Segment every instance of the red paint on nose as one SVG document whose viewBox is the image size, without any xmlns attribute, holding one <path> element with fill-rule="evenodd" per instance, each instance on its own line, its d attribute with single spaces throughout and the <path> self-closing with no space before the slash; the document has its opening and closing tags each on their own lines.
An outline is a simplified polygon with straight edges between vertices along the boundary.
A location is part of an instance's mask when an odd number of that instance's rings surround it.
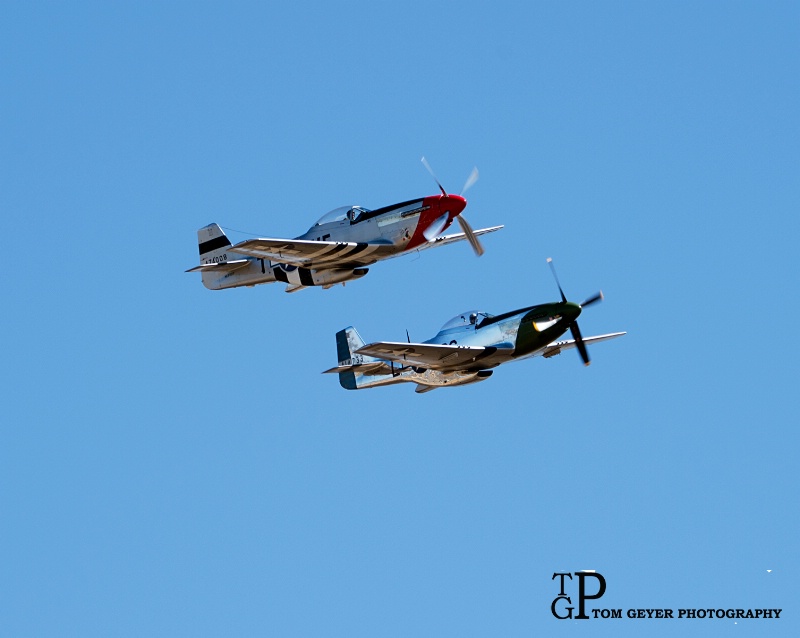
<svg viewBox="0 0 800 638">
<path fill-rule="evenodd" d="M 423 203 L 424 210 L 420 216 L 415 230 L 405 249 L 409 250 L 428 242 L 423 233 L 427 228 L 443 215 L 447 214 L 447 221 L 438 234 L 441 235 L 452 223 L 455 218 L 463 211 L 467 204 L 466 199 L 458 195 L 432 195 L 424 198 Z"/>
<path fill-rule="evenodd" d="M 451 219 L 459 215 L 463 211 L 467 204 L 466 199 L 457 195 L 449 195 L 446 197 L 442 197 L 440 201 L 440 207 L 444 210 L 450 211 Z"/>
</svg>

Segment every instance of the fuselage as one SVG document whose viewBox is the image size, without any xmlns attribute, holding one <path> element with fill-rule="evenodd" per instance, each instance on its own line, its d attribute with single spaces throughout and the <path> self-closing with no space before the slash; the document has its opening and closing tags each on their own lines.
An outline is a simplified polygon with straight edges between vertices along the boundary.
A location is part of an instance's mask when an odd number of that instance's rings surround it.
<svg viewBox="0 0 800 638">
<path fill-rule="evenodd" d="M 494 347 L 506 351 L 500 357 L 505 357 L 504 361 L 532 355 L 557 339 L 567 331 L 580 314 L 581 308 L 578 304 L 570 302 L 554 302 L 522 308 L 494 316 L 480 311 L 469 311 L 458 315 L 446 323 L 434 337 L 424 342 L 433 344 Z"/>
<path fill-rule="evenodd" d="M 466 206 L 466 200 L 462 197 L 454 195 L 435 195 L 407 201 L 374 210 L 370 210 L 357 206 L 346 206 L 335 209 L 323 217 L 305 233 L 295 239 L 323 241 L 357 242 L 390 244 L 397 247 L 397 252 L 413 249 L 427 242 L 424 233 L 429 226 L 440 220 L 443 224 L 439 232 L 446 230 Z"/>
</svg>

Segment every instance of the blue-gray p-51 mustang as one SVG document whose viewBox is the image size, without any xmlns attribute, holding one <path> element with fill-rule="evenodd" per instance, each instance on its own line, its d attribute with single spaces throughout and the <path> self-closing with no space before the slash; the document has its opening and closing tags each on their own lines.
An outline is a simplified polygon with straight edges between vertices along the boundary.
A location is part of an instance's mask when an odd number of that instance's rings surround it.
<svg viewBox="0 0 800 638">
<path fill-rule="evenodd" d="M 586 337 L 582 337 L 576 321 L 583 308 L 602 300 L 602 293 L 598 293 L 580 304 L 567 301 L 559 283 L 561 301 L 531 306 L 496 315 L 475 311 L 461 313 L 446 323 L 433 338 L 421 343 L 401 342 L 375 342 L 366 345 L 354 327 L 349 327 L 335 334 L 339 364 L 324 373 L 338 373 L 341 386 L 347 389 L 360 389 L 405 382 L 417 383 L 416 392 L 421 393 L 440 387 L 456 386 L 483 381 L 492 375 L 494 367 L 515 360 L 538 356 L 549 358 L 576 347 L 584 364 L 591 362 L 585 345 L 608 340 L 627 334 L 622 332 Z M 557 341 L 568 329 L 573 339 Z"/>
</svg>

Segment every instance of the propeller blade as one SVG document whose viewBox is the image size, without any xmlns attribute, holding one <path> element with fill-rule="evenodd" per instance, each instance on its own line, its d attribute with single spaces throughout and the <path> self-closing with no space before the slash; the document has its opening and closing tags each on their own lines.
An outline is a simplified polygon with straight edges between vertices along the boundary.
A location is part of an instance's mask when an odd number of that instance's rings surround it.
<svg viewBox="0 0 800 638">
<path fill-rule="evenodd" d="M 573 322 L 570 327 L 571 333 L 576 343 L 576 345 L 584 365 L 588 366 L 590 363 L 590 359 L 584 342 L 581 335 L 577 322 Z"/>
<path fill-rule="evenodd" d="M 584 301 L 581 305 L 582 308 L 585 308 L 595 303 L 603 300 L 604 298 L 602 291 L 599 291 L 598 293 Z"/>
<path fill-rule="evenodd" d="M 480 256 L 484 254 L 484 250 L 473 230 L 469 224 L 464 218 L 463 215 L 459 215 L 457 219 L 461 228 L 477 256 Z"/>
<path fill-rule="evenodd" d="M 477 167 L 474 167 L 471 172 L 466 181 L 461 191 L 460 195 L 463 196 L 466 191 L 478 180 L 479 176 Z"/>
<path fill-rule="evenodd" d="M 421 159 L 421 161 L 428 171 L 433 178 L 436 183 L 444 196 L 449 195 L 439 181 L 429 164 L 424 156 Z"/>
<path fill-rule="evenodd" d="M 449 214 L 445 213 L 435 220 L 424 230 L 423 235 L 428 242 L 433 241 L 441 232 L 447 223 L 449 218 Z"/>
<path fill-rule="evenodd" d="M 562 289 L 556 273 L 552 258 L 548 257 L 547 262 L 550 266 L 555 280 L 557 284 L 562 300 L 566 304 L 567 300 Z"/>
</svg>

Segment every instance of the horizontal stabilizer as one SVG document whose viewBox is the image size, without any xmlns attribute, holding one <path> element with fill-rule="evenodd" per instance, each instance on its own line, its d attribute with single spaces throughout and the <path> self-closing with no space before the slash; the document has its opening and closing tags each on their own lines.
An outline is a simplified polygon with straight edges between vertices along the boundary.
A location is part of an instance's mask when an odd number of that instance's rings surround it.
<svg viewBox="0 0 800 638">
<path fill-rule="evenodd" d="M 246 259 L 241 259 L 200 265 L 187 270 L 184 272 L 208 272 L 212 271 L 217 272 L 232 272 L 247 266 L 250 261 Z"/>
<path fill-rule="evenodd" d="M 416 388 L 415 389 L 415 393 L 419 394 L 428 392 L 437 389 L 438 386 L 430 386 L 421 384 L 417 384 Z"/>
<path fill-rule="evenodd" d="M 381 361 L 378 362 L 371 362 L 362 364 L 338 366 L 324 371 L 323 374 L 328 373 L 338 373 L 352 371 L 358 374 L 376 375 L 383 374 L 392 374 L 392 367 Z"/>
<path fill-rule="evenodd" d="M 286 294 L 287 293 L 292 293 L 307 288 L 307 286 L 297 284 L 297 285 L 293 284 L 289 284 L 285 289 Z"/>
</svg>

